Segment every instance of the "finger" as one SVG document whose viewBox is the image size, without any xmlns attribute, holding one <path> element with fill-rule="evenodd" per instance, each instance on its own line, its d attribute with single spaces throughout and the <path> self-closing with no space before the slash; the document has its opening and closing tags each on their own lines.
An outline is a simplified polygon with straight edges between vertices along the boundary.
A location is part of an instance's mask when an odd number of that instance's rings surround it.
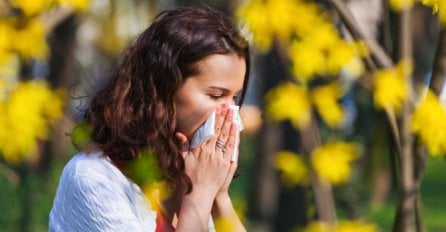
<svg viewBox="0 0 446 232">
<path fill-rule="evenodd" d="M 234 149 L 237 143 L 237 141 L 236 140 L 238 131 L 237 130 L 237 126 L 236 124 L 231 122 L 230 127 L 230 129 L 228 139 L 226 143 L 226 151 L 223 155 L 224 159 L 226 159 L 230 160 L 232 156 Z"/>
<path fill-rule="evenodd" d="M 182 155 L 184 159 L 185 157 L 188 153 L 189 149 L 189 143 L 187 137 L 183 134 L 179 132 L 177 132 L 176 131 L 175 136 L 178 141 L 180 145 L 181 156 Z"/>
<path fill-rule="evenodd" d="M 221 157 L 223 156 L 225 152 L 227 152 L 228 149 L 227 148 L 225 143 L 220 140 L 216 140 L 215 143 L 215 153 Z"/>
<path fill-rule="evenodd" d="M 232 109 L 228 109 L 223 125 L 220 133 L 217 138 L 217 141 L 221 141 L 224 145 L 225 144 L 227 143 L 233 121 L 233 111 Z"/>
<path fill-rule="evenodd" d="M 216 114 L 215 129 L 214 127 L 215 134 L 219 134 L 223 125 L 223 124 L 228 107 L 226 104 L 222 104 L 224 105 L 220 105 L 216 110 Z"/>
</svg>

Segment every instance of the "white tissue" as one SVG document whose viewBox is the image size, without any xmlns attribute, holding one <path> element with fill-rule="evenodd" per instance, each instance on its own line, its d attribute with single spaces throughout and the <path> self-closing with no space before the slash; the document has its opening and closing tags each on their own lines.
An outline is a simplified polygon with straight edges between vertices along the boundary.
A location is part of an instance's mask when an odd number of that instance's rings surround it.
<svg viewBox="0 0 446 232">
<path fill-rule="evenodd" d="M 195 148 L 209 139 L 215 134 L 214 127 L 215 129 L 215 109 L 206 120 L 198 129 L 194 135 L 192 139 L 190 144 L 190 148 Z M 233 122 L 235 122 L 238 130 L 239 132 L 243 130 L 243 126 L 241 118 L 239 114 L 239 106 L 235 105 L 229 105 L 229 106 L 233 111 Z M 237 157 L 237 153 L 238 147 L 234 147 L 233 151 L 232 152 L 231 161 L 236 161 Z M 237 144 L 239 140 L 239 133 L 237 133 L 236 136 L 236 143 L 234 144 Z"/>
<path fill-rule="evenodd" d="M 241 118 L 239 112 L 239 106 L 237 105 L 229 105 L 229 107 L 233 110 L 234 116 L 233 115 L 233 120 L 236 124 L 240 132 L 241 131 L 244 129 Z"/>
<path fill-rule="evenodd" d="M 198 129 L 194 135 L 192 139 L 190 144 L 190 148 L 194 148 L 198 146 L 209 139 L 214 135 L 215 121 L 215 109 L 206 120 Z"/>
</svg>

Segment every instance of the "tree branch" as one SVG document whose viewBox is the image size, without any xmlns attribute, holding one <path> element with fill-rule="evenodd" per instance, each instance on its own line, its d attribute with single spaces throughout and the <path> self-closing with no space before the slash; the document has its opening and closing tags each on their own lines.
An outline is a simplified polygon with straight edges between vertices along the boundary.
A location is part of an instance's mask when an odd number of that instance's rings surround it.
<svg viewBox="0 0 446 232">
<path fill-rule="evenodd" d="M 345 24 L 347 28 L 355 39 L 363 40 L 364 42 L 370 50 L 373 58 L 376 64 L 380 67 L 384 67 L 389 68 L 393 66 L 393 63 L 391 59 L 385 52 L 379 44 L 372 38 L 367 38 L 360 28 L 354 17 L 348 8 L 342 0 L 330 0 L 330 1 L 341 17 Z"/>
<path fill-rule="evenodd" d="M 440 34 L 439 38 L 436 52 L 435 56 L 433 69 L 432 74 L 432 78 L 429 86 L 432 91 L 438 96 L 441 92 L 442 91 L 446 75 L 446 28 L 442 26 L 440 30 Z"/>
<path fill-rule="evenodd" d="M 69 17 L 74 14 L 74 9 L 66 7 L 60 7 L 42 16 L 43 25 L 44 25 L 46 33 L 47 33 L 51 32 L 54 28 L 62 22 Z"/>
<path fill-rule="evenodd" d="M 414 223 L 413 219 L 415 211 L 416 200 L 418 193 L 415 182 L 414 172 L 415 170 L 415 155 L 413 151 L 414 137 L 411 131 L 410 124 L 410 117 L 413 110 L 411 95 L 404 103 L 401 119 L 401 125 L 400 129 L 402 150 L 400 154 L 400 174 L 400 181 L 399 185 L 400 189 L 399 193 L 400 200 L 397 205 L 397 210 L 394 222 L 393 230 L 395 231 L 414 232 Z M 412 42 L 411 19 L 412 7 L 408 7 L 400 12 L 400 31 L 399 35 L 400 53 L 400 59 L 407 59 L 412 60 Z M 412 78 L 411 74 L 404 77 L 406 83 L 409 87 L 410 90 L 413 94 L 412 82 Z"/>
<path fill-rule="evenodd" d="M 315 202 L 318 215 L 319 219 L 333 226 L 336 222 L 336 213 L 335 204 L 333 196 L 332 187 L 330 183 L 320 178 L 318 174 L 311 165 L 308 165 L 310 170 L 311 182 L 315 198 Z M 320 144 L 320 136 L 318 132 L 319 130 L 317 123 L 313 115 L 312 114 L 311 124 L 304 128 L 299 129 L 300 137 L 302 144 L 303 150 L 308 162 L 310 162 L 311 158 L 311 154 Z"/>
<path fill-rule="evenodd" d="M 3 174 L 12 184 L 17 185 L 20 181 L 21 178 L 20 177 L 17 173 L 6 165 L 2 163 L 0 163 L 0 174 Z"/>
</svg>

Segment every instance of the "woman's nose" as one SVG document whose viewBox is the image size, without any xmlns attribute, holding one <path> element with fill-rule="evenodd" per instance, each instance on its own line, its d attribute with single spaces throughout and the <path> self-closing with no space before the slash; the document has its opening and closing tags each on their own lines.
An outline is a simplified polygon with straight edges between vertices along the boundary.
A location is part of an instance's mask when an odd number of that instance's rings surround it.
<svg viewBox="0 0 446 232">
<path fill-rule="evenodd" d="M 224 104 L 229 105 L 235 105 L 235 101 L 232 99 L 228 100 L 225 100 L 219 103 L 220 105 L 220 106 Z"/>
<path fill-rule="evenodd" d="M 228 98 L 224 99 L 224 102 L 222 103 L 225 103 L 229 105 L 234 105 L 235 104 L 235 100 L 231 97 L 232 98 Z"/>
</svg>

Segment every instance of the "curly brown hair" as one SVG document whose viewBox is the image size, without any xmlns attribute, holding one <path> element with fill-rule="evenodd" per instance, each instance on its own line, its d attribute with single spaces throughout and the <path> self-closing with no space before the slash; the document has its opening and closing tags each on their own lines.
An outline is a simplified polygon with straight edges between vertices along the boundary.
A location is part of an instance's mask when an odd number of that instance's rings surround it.
<svg viewBox="0 0 446 232">
<path fill-rule="evenodd" d="M 176 92 L 185 80 L 198 72 L 197 62 L 213 54 L 234 54 L 245 59 L 246 65 L 246 73 L 242 91 L 238 104 L 242 104 L 246 92 L 249 74 L 250 60 L 248 43 L 239 33 L 231 19 L 223 13 L 207 8 L 180 7 L 176 9 L 160 13 L 149 27 L 123 53 L 117 70 L 105 87 L 94 96 L 85 114 L 85 122 L 92 128 L 92 141 L 121 169 L 129 161 L 137 159 L 141 151 L 148 149 L 156 154 L 159 165 L 166 179 L 174 187 L 185 187 L 189 193 L 192 187 L 190 179 L 184 171 L 185 164 L 180 152 L 180 147 L 174 135 L 176 127 L 174 97 Z"/>
</svg>

